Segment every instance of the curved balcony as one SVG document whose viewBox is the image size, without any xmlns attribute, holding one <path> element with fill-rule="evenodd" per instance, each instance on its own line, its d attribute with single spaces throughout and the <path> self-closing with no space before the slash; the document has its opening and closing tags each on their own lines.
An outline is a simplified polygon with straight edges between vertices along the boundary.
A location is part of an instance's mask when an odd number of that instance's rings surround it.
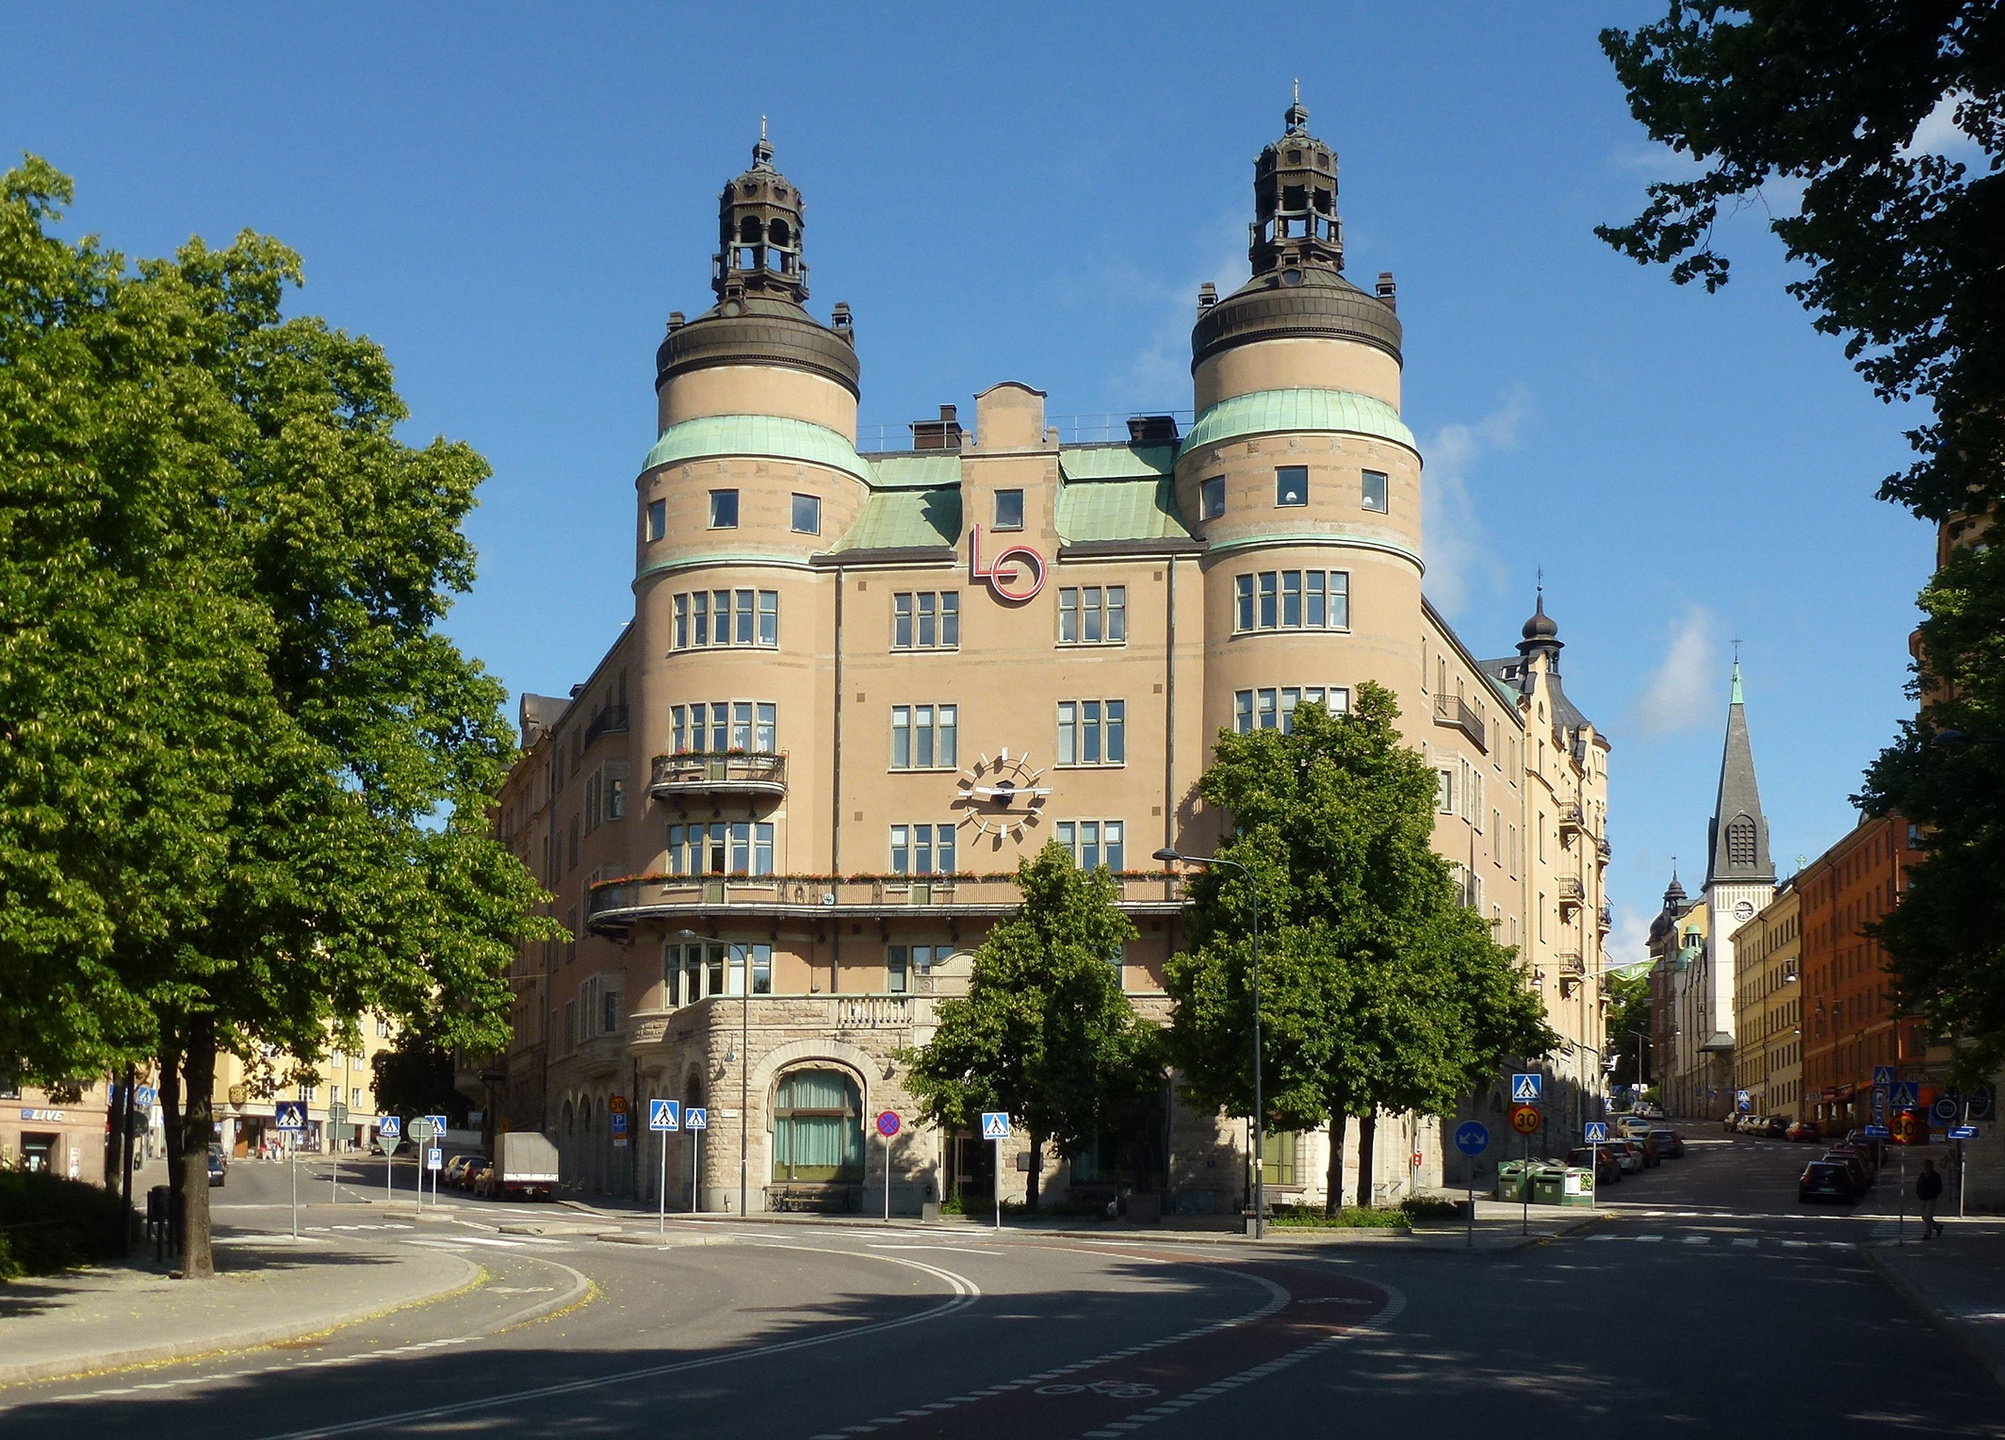
<svg viewBox="0 0 2005 1440">
<path fill-rule="evenodd" d="M 657 756 L 653 758 L 649 792 L 658 800 L 683 801 L 692 798 L 713 800 L 730 797 L 783 799 L 787 790 L 787 756 L 783 753 L 735 751 L 719 752 L 696 751 Z"/>
<path fill-rule="evenodd" d="M 648 876 L 602 883 L 591 889 L 587 903 L 586 925 L 597 933 L 622 933 L 640 921 L 657 920 L 685 924 L 697 917 L 816 920 L 828 917 L 891 917 L 916 911 L 937 917 L 1000 918 L 1014 913 L 1023 901 L 1013 877 L 965 875 L 843 877 L 704 875 L 700 876 Z M 1182 912 L 1181 882 L 1158 871 L 1118 875 L 1121 910 L 1132 916 L 1169 917 Z"/>
</svg>

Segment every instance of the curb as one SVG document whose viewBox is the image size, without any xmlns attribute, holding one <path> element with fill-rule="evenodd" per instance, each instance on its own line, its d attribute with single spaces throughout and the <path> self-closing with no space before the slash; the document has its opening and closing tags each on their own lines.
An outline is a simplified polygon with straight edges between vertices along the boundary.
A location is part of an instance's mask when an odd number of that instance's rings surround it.
<svg viewBox="0 0 2005 1440">
<path fill-rule="evenodd" d="M 1964 1320 L 1926 1297 L 1914 1283 L 1891 1267 L 1875 1253 L 1875 1247 L 1867 1245 L 1858 1247 L 1868 1266 L 1931 1325 L 1962 1349 L 1998 1385 L 2005 1388 L 2005 1365 L 1995 1357 Z"/>
<path fill-rule="evenodd" d="M 117 1370 L 194 1359 L 299 1340 L 411 1308 L 431 1304 L 485 1284 L 485 1270 L 462 1257 L 444 1252 L 433 1252 L 461 1267 L 461 1273 L 439 1290 L 388 1306 L 368 1305 L 337 1314 L 223 1335 L 216 1335 L 100 1353 L 83 1364 L 75 1360 L 52 1360 L 0 1367 L 0 1387 L 52 1380 L 78 1378 Z"/>
</svg>

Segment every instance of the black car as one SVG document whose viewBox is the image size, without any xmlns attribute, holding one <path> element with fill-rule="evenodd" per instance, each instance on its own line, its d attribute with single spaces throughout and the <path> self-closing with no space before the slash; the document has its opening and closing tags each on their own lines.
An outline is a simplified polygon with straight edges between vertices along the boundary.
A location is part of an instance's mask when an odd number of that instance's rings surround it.
<svg viewBox="0 0 2005 1440">
<path fill-rule="evenodd" d="M 226 1179 L 227 1163 L 219 1147 L 211 1147 L 207 1153 L 207 1164 L 208 1182 L 211 1188 L 224 1186 Z"/>
<path fill-rule="evenodd" d="M 1844 1150 L 1832 1150 L 1825 1153 L 1817 1163 L 1836 1164 L 1847 1168 L 1852 1175 L 1855 1195 L 1863 1195 L 1874 1183 L 1875 1171 L 1859 1157 Z"/>
<path fill-rule="evenodd" d="M 1826 1200 L 1847 1204 L 1855 1203 L 1862 1190 L 1862 1173 L 1853 1165 L 1831 1160 L 1811 1161 L 1805 1168 L 1798 1182 L 1799 1203 L 1806 1204 Z"/>
</svg>

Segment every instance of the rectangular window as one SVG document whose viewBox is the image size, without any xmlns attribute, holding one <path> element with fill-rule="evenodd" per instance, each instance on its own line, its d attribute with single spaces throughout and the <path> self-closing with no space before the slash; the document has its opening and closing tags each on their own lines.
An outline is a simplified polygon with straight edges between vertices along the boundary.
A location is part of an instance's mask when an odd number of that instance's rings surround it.
<svg viewBox="0 0 2005 1440">
<path fill-rule="evenodd" d="M 1288 570 L 1235 576 L 1234 628 L 1239 634 L 1255 630 L 1294 629 L 1349 629 L 1349 573 L 1341 571 L 1308 571 Z"/>
<path fill-rule="evenodd" d="M 952 824 L 903 824 L 890 827 L 890 870 L 895 875 L 944 875 L 953 873 L 956 860 L 956 830 Z"/>
<path fill-rule="evenodd" d="M 1125 586 L 1098 587 L 1063 587 L 1059 593 L 1059 644 L 1103 644 L 1124 643 L 1126 636 Z"/>
<path fill-rule="evenodd" d="M 679 594 L 674 597 L 674 647 L 678 649 L 688 648 L 690 641 L 690 597 L 686 594 Z"/>
<path fill-rule="evenodd" d="M 995 491 L 994 528 L 998 530 L 1021 530 L 1024 524 L 1024 493 L 1020 488 Z"/>
<path fill-rule="evenodd" d="M 753 708 L 751 702 L 735 702 L 732 707 L 732 723 L 729 749 L 746 753 L 752 749 L 752 720 Z"/>
<path fill-rule="evenodd" d="M 909 957 L 909 946 L 886 946 L 886 991 L 893 994 L 905 993 L 908 989 Z"/>
<path fill-rule="evenodd" d="M 721 646 L 731 644 L 731 616 L 732 610 L 730 590 L 717 590 L 712 592 L 712 638 L 714 644 Z"/>
<path fill-rule="evenodd" d="M 692 598 L 694 610 L 694 644 L 700 647 L 710 644 L 709 607 L 709 592 L 695 592 Z"/>
<path fill-rule="evenodd" d="M 737 528 L 739 512 L 739 491 L 732 490 L 713 490 L 709 492 L 709 528 Z"/>
<path fill-rule="evenodd" d="M 1455 773 L 1448 769 L 1437 769 L 1437 784 L 1436 807 L 1439 813 L 1454 814 Z"/>
<path fill-rule="evenodd" d="M 792 498 L 792 530 L 796 533 L 819 535 L 821 531 L 821 499 L 815 495 L 794 494 Z"/>
<path fill-rule="evenodd" d="M 665 537 L 665 500 L 657 499 L 648 503 L 646 511 L 646 537 L 649 542 L 659 541 Z"/>
<path fill-rule="evenodd" d="M 734 944 L 729 947 L 729 960 L 731 975 L 731 994 L 745 994 L 745 980 L 748 966 L 751 980 L 750 993 L 757 995 L 768 995 L 772 993 L 772 953 L 770 944 Z"/>
<path fill-rule="evenodd" d="M 890 769 L 922 769 L 951 768 L 957 765 L 957 705 L 898 705 L 891 708 L 892 736 Z"/>
<path fill-rule="evenodd" d="M 758 624 L 758 643 L 764 646 L 778 646 L 778 591 L 759 591 L 758 596 L 759 609 Z"/>
<path fill-rule="evenodd" d="M 1119 765 L 1125 763 L 1125 702 L 1121 700 L 1081 700 L 1058 702 L 1057 764 L 1065 765 Z"/>
<path fill-rule="evenodd" d="M 1250 689 L 1237 691 L 1235 695 L 1235 714 L 1234 729 L 1237 734 L 1249 734 L 1253 728 L 1253 706 L 1254 692 Z"/>
<path fill-rule="evenodd" d="M 674 600 L 674 643 L 677 648 L 736 645 L 778 645 L 778 591 L 744 589 L 705 591 L 677 595 Z"/>
<path fill-rule="evenodd" d="M 741 645 L 750 645 L 754 643 L 755 633 L 754 591 L 750 590 L 737 590 L 736 597 L 734 643 Z"/>
<path fill-rule="evenodd" d="M 689 748 L 687 738 L 685 706 L 675 704 L 670 710 L 672 737 L 672 752 L 677 754 L 686 753 Z"/>
<path fill-rule="evenodd" d="M 1220 518 L 1225 512 L 1225 479 L 1221 476 L 1203 479 L 1200 484 L 1200 502 L 1201 518 L 1207 520 Z"/>
<path fill-rule="evenodd" d="M 1054 839 L 1069 852 L 1081 869 L 1090 870 L 1103 865 L 1117 872 L 1124 868 L 1124 821 L 1080 820 L 1057 822 Z"/>
<path fill-rule="evenodd" d="M 1276 504 L 1283 507 L 1306 506 L 1308 502 L 1308 468 L 1303 466 L 1283 466 L 1276 469 Z"/>
<path fill-rule="evenodd" d="M 1387 513 L 1389 509 L 1388 478 L 1384 473 L 1364 471 L 1362 475 L 1362 506 L 1365 510 L 1380 513 Z"/>
<path fill-rule="evenodd" d="M 959 636 L 959 592 L 898 592 L 893 595 L 893 625 L 892 644 L 894 649 L 937 648 L 946 649 L 957 648 Z"/>
</svg>

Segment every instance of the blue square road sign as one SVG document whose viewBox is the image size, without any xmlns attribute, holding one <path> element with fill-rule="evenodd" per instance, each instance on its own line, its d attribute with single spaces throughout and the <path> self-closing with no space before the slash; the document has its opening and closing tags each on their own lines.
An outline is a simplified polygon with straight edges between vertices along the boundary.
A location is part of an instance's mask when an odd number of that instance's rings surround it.
<svg viewBox="0 0 2005 1440">
<path fill-rule="evenodd" d="M 1605 1143 L 1607 1139 L 1607 1125 L 1603 1122 L 1587 1122 L 1584 1127 L 1584 1136 L 1586 1143 L 1591 1144 Z"/>
<path fill-rule="evenodd" d="M 283 1132 L 292 1133 L 303 1132 L 306 1127 L 306 1107 L 302 1101 L 279 1101 L 275 1108 L 275 1128 Z"/>
<path fill-rule="evenodd" d="M 1542 1075 L 1537 1073 L 1514 1073 L 1511 1079 L 1511 1098 L 1513 1103 L 1524 1104 L 1535 1104 L 1540 1101 L 1542 1093 Z"/>
<path fill-rule="evenodd" d="M 648 1103 L 648 1115 L 649 1129 L 654 1132 L 675 1132 L 681 1129 L 681 1102 L 671 1099 L 650 1099 Z M 692 1120 L 696 1111 L 691 1111 Z"/>
<path fill-rule="evenodd" d="M 981 1116 L 983 1139 L 988 1140 L 999 1140 L 1011 1138 L 1011 1117 L 1005 1112 L 983 1112 Z"/>
<path fill-rule="evenodd" d="M 685 1128 L 690 1131 L 698 1131 L 707 1130 L 707 1107 L 691 1107 L 685 1113 L 684 1122 Z"/>
</svg>

